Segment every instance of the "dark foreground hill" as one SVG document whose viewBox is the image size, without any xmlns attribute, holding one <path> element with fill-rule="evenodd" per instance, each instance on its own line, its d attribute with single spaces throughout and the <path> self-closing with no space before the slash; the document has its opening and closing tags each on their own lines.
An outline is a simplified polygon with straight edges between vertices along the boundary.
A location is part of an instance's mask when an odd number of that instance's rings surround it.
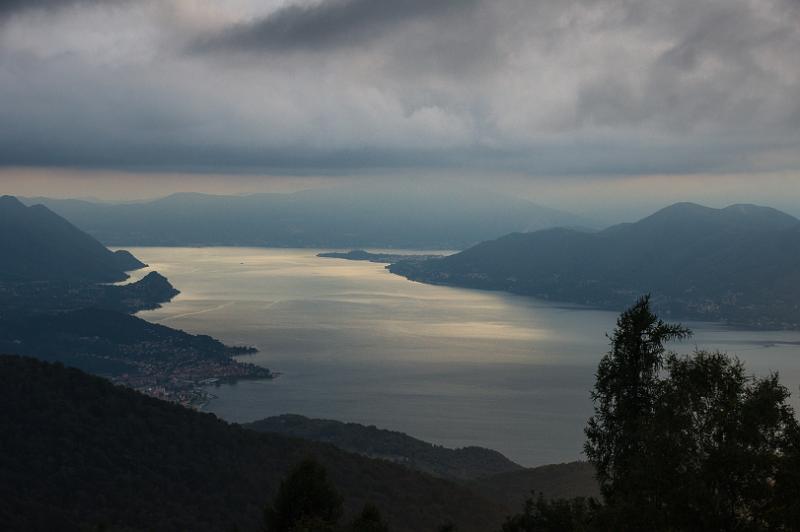
<svg viewBox="0 0 800 532">
<path fill-rule="evenodd" d="M 599 497 L 600 493 L 593 466 L 585 461 L 525 468 L 511 461 L 497 451 L 478 447 L 451 449 L 426 442 L 402 433 L 354 423 L 346 423 L 333 420 L 313 419 L 297 415 L 282 415 L 268 418 L 244 425 L 253 430 L 294 436 L 313 441 L 329 443 L 349 452 L 390 461 L 420 471 L 459 482 L 505 509 L 509 514 L 517 512 L 533 491 L 550 498 Z"/>
<path fill-rule="evenodd" d="M 327 445 L 256 432 L 223 422 L 212 415 L 200 413 L 145 396 L 76 370 L 27 358 L 0 356 L 0 520 L 3 530 L 13 531 L 109 529 L 113 530 L 192 531 L 256 530 L 260 523 L 263 506 L 271 498 L 287 469 L 308 455 L 316 456 L 326 467 L 345 499 L 347 512 L 351 514 L 369 500 L 375 503 L 396 531 L 417 532 L 433 531 L 443 522 L 452 520 L 460 531 L 484 532 L 497 529 L 504 513 L 496 505 L 451 482 L 418 473 L 398 465 L 350 454 Z"/>
<path fill-rule="evenodd" d="M 513 234 L 477 245 L 465 251 L 442 259 L 419 262 L 400 262 L 389 267 L 391 271 L 417 281 L 505 291 L 554 300 L 584 304 L 618 310 L 627 305 L 642 293 L 652 293 L 655 306 L 662 315 L 691 319 L 718 320 L 741 325 L 770 328 L 800 328 L 800 220 L 774 209 L 749 205 L 735 205 L 721 210 L 684 203 L 666 208 L 636 223 L 617 225 L 597 233 L 558 229 Z"/>
<path fill-rule="evenodd" d="M 289 414 L 267 418 L 245 425 L 255 431 L 277 433 L 332 444 L 346 451 L 395 462 L 439 477 L 462 480 L 500 473 L 523 470 L 522 466 L 513 462 L 497 451 L 478 447 L 451 449 L 431 444 L 399 432 L 380 429 L 376 427 L 330 420 L 308 418 L 303 416 Z"/>
<path fill-rule="evenodd" d="M 95 239 L 74 226 L 42 205 L 27 207 L 12 196 L 1 196 L 0 201 L 0 281 L 58 280 L 74 280 L 100 282 L 112 282 L 127 279 L 126 271 L 141 268 L 143 264 L 126 251 L 111 252 Z"/>
</svg>

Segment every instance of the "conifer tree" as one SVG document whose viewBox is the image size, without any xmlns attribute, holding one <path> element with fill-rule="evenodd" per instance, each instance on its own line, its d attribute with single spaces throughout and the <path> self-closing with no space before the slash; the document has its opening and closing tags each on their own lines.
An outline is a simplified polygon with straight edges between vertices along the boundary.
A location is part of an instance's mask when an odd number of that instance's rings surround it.
<svg viewBox="0 0 800 532">
<path fill-rule="evenodd" d="M 611 350 L 602 359 L 597 370 L 596 383 L 592 396 L 595 406 L 595 414 L 588 422 L 585 452 L 596 469 L 604 497 L 609 501 L 619 497 L 638 499 L 635 503 L 641 504 L 650 496 L 636 487 L 633 493 L 627 493 L 627 487 L 642 485 L 636 477 L 649 474 L 641 468 L 653 435 L 652 417 L 657 405 L 659 374 L 663 367 L 667 341 L 689 337 L 691 331 L 679 325 L 663 323 L 651 310 L 649 296 L 644 296 L 632 307 L 621 314 L 611 338 Z"/>
<path fill-rule="evenodd" d="M 374 504 L 367 503 L 360 514 L 356 518 L 351 525 L 350 530 L 352 532 L 388 532 L 389 528 L 387 523 L 383 519 L 378 508 Z"/>
<path fill-rule="evenodd" d="M 265 532 L 324 532 L 335 530 L 343 511 L 342 498 L 328 478 L 325 468 L 314 459 L 308 458 L 293 468 L 282 482 L 273 502 L 265 511 L 264 520 L 265 524 L 264 528 Z"/>
</svg>

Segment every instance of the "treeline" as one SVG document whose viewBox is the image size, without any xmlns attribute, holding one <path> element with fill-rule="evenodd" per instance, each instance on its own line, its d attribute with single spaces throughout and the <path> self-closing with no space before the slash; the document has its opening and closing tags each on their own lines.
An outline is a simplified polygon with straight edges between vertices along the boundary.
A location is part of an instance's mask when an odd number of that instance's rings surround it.
<svg viewBox="0 0 800 532">
<path fill-rule="evenodd" d="M 312 458 L 308 458 L 296 465 L 282 482 L 274 499 L 264 510 L 263 532 L 389 532 L 390 528 L 377 506 L 368 502 L 354 518 L 348 520 L 343 518 L 344 509 L 343 498 L 333 483 L 329 480 L 324 466 Z M 437 532 L 455 532 L 456 528 L 452 523 L 444 523 L 437 528 Z"/>
</svg>

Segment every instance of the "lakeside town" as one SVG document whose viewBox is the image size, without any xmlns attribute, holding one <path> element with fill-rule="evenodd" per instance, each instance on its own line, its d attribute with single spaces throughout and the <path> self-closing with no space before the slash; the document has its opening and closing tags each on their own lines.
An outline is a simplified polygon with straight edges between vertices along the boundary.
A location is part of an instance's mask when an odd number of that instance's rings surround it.
<svg viewBox="0 0 800 532">
<path fill-rule="evenodd" d="M 112 378 L 112 382 L 132 388 L 146 395 L 197 409 L 205 405 L 214 396 L 207 390 L 208 386 L 234 382 L 239 380 L 266 379 L 275 378 L 276 374 L 266 368 L 250 363 L 243 363 L 231 358 L 224 360 L 209 360 L 194 356 L 182 357 L 178 363 L 149 360 L 136 365 L 136 371 L 119 375 Z M 250 353 L 256 353 L 255 348 L 229 348 Z"/>
</svg>

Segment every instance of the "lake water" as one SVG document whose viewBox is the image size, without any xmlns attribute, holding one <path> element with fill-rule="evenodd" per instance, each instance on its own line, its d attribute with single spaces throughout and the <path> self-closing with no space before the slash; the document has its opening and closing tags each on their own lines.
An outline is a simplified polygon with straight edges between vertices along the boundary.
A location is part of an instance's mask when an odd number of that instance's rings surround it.
<svg viewBox="0 0 800 532">
<path fill-rule="evenodd" d="M 249 381 L 211 388 L 216 397 L 205 408 L 230 421 L 243 422 L 284 413 L 372 424 L 450 447 L 476 445 L 496 449 L 527 467 L 582 458 L 583 426 L 593 410 L 589 396 L 597 363 L 609 346 L 604 334 L 613 330 L 616 313 L 562 305 L 507 294 L 419 284 L 388 273 L 381 264 L 317 258 L 319 250 L 243 248 L 129 248 L 139 258 L 152 266 L 136 274 L 137 278 L 154 269 L 167 276 L 182 293 L 161 309 L 139 313 L 143 318 L 194 333 L 209 334 L 231 344 L 256 345 L 261 353 L 243 358 L 282 373 L 273 381 Z M 739 355 L 756 374 L 780 369 L 782 381 L 791 388 L 795 405 L 800 377 L 800 332 L 738 331 L 712 324 L 690 323 L 696 334 L 692 340 L 672 347 L 686 353 L 697 347 L 715 348 Z"/>
</svg>

